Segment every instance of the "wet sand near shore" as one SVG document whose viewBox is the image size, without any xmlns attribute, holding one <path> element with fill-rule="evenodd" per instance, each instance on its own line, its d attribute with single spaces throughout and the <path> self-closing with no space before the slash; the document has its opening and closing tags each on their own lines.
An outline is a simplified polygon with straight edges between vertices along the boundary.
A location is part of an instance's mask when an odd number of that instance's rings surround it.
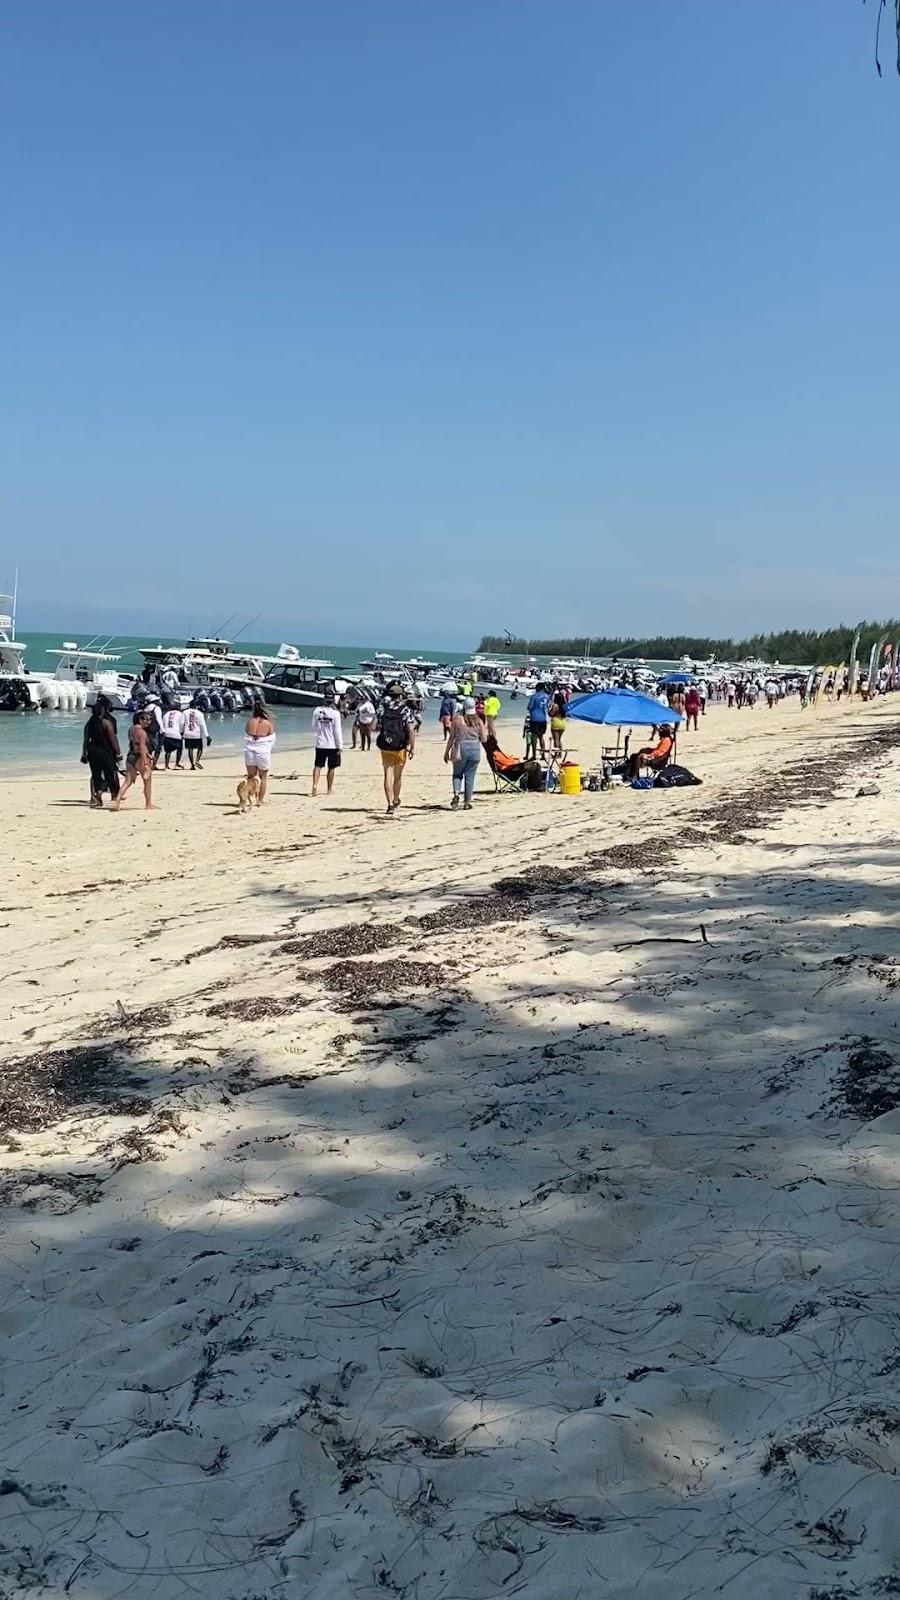
<svg viewBox="0 0 900 1600">
<path fill-rule="evenodd" d="M 346 752 L 333 797 L 309 798 L 309 754 L 277 754 L 267 808 L 236 815 L 237 762 L 214 759 L 202 773 L 158 773 L 153 814 L 133 794 L 117 818 L 86 809 L 84 776 L 0 783 L 0 815 L 7 852 L 0 935 L 6 1026 L 0 1058 L 4 1505 L 0 1592 L 166 1600 L 395 1595 L 432 1600 L 523 1594 L 531 1600 L 866 1597 L 894 1593 L 900 1550 L 893 1511 L 900 1457 L 896 1291 L 900 1114 L 900 849 L 896 843 L 897 711 L 886 704 L 710 712 L 678 754 L 705 781 L 699 789 L 565 796 L 495 794 L 483 768 L 472 813 L 452 812 L 439 739 L 422 740 L 397 817 L 384 817 L 378 755 Z M 599 756 L 600 731 L 571 723 L 568 741 L 584 766 Z"/>
</svg>

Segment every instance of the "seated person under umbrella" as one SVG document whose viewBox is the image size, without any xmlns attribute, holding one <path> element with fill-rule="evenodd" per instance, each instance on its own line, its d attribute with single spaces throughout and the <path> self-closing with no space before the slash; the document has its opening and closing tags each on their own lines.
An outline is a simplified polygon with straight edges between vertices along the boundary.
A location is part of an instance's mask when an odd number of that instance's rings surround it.
<svg viewBox="0 0 900 1600">
<path fill-rule="evenodd" d="M 669 761 L 674 745 L 674 728 L 668 724 L 660 724 L 657 730 L 659 736 L 656 745 L 641 748 L 629 756 L 624 769 L 624 776 L 628 781 L 638 777 L 643 765 L 654 771 L 661 770 Z"/>
</svg>

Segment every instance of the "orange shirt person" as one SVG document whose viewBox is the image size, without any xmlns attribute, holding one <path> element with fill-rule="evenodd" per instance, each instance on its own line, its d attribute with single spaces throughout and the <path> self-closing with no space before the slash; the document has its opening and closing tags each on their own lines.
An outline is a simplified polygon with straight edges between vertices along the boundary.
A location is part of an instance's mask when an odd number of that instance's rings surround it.
<svg viewBox="0 0 900 1600">
<path fill-rule="evenodd" d="M 642 748 L 628 758 L 625 775 L 629 780 L 639 776 L 640 766 L 647 765 L 658 769 L 666 764 L 674 744 L 674 736 L 671 729 L 667 724 L 659 727 L 659 737 L 655 746 Z"/>
</svg>

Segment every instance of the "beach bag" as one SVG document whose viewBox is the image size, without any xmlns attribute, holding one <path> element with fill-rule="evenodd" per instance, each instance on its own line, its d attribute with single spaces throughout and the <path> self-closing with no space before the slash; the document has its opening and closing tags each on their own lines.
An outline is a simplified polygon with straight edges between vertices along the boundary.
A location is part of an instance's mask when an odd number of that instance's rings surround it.
<svg viewBox="0 0 900 1600">
<path fill-rule="evenodd" d="M 407 748 L 407 724 L 404 708 L 384 707 L 381 714 L 380 731 L 375 742 L 378 748 L 387 751 L 401 751 Z"/>
<path fill-rule="evenodd" d="M 680 765 L 671 764 L 659 773 L 653 782 L 655 787 L 674 787 L 695 786 L 701 784 L 702 780 Z"/>
<path fill-rule="evenodd" d="M 654 779 L 647 777 L 639 777 L 631 780 L 630 787 L 635 790 L 648 790 L 654 788 Z"/>
</svg>

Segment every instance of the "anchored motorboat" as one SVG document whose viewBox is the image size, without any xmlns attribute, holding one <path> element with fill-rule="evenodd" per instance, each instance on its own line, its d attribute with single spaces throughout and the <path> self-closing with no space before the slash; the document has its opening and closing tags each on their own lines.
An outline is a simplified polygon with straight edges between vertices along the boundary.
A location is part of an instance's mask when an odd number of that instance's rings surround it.
<svg viewBox="0 0 900 1600">
<path fill-rule="evenodd" d="M 36 709 L 40 704 L 37 681 L 27 672 L 24 664 L 25 644 L 15 639 L 15 625 L 17 590 L 17 579 L 12 594 L 0 595 L 0 710 L 17 711 Z"/>
<path fill-rule="evenodd" d="M 134 673 L 121 673 L 114 669 L 121 657 L 104 649 L 93 649 L 94 641 L 83 647 L 72 641 L 64 641 L 61 648 L 47 651 L 47 655 L 58 658 L 53 676 L 42 676 L 40 683 L 40 704 L 49 709 L 80 709 L 94 704 L 99 694 L 106 695 L 114 709 L 124 709 L 129 702 Z"/>
<path fill-rule="evenodd" d="M 258 692 L 267 703 L 313 708 L 323 703 L 326 690 L 333 690 L 338 695 L 342 694 L 357 680 L 338 672 L 333 662 L 323 658 L 302 657 L 296 646 L 282 643 L 276 655 L 231 655 L 219 673 L 223 681 Z"/>
</svg>

